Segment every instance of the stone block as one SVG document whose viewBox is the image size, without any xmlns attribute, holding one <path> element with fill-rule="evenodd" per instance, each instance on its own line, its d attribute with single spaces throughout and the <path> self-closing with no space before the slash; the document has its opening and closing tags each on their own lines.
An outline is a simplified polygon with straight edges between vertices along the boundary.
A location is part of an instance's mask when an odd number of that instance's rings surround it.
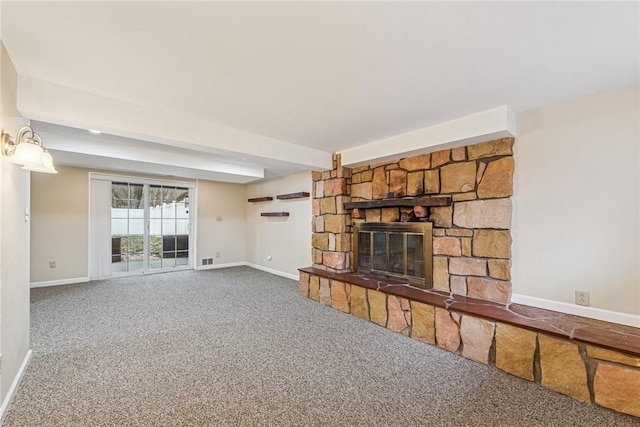
<svg viewBox="0 0 640 427">
<path fill-rule="evenodd" d="M 408 173 L 407 178 L 407 189 L 406 194 L 409 196 L 413 196 L 422 195 L 424 192 L 424 174 L 421 170 L 420 172 L 412 172 Z"/>
<path fill-rule="evenodd" d="M 496 260 L 492 259 L 488 260 L 488 264 L 489 276 L 496 279 L 510 281 L 511 279 L 511 260 Z"/>
<path fill-rule="evenodd" d="M 383 199 L 388 197 L 389 189 L 386 178 L 386 173 L 383 167 L 378 167 L 373 170 L 372 187 L 372 198 L 376 200 Z"/>
<path fill-rule="evenodd" d="M 448 236 L 459 237 L 472 237 L 473 235 L 473 230 L 454 228 L 450 229 L 447 229 L 446 232 L 447 237 Z"/>
<path fill-rule="evenodd" d="M 407 222 L 411 221 L 415 219 L 415 217 L 413 213 L 413 207 L 400 207 L 400 221 L 403 222 Z"/>
<path fill-rule="evenodd" d="M 360 209 L 356 208 L 352 210 L 352 218 L 355 219 L 365 219 L 366 215 L 366 209 Z"/>
<path fill-rule="evenodd" d="M 370 170 L 363 171 L 361 174 L 361 182 L 371 182 L 373 178 L 373 170 L 369 169 Z"/>
<path fill-rule="evenodd" d="M 324 190 L 325 182 L 323 181 L 318 181 L 314 183 L 314 197 L 316 198 L 320 198 L 324 197 Z"/>
<path fill-rule="evenodd" d="M 435 308 L 435 315 L 436 337 L 436 342 L 438 346 L 452 352 L 456 352 L 460 346 L 460 316 L 456 313 L 454 313 L 442 308 Z"/>
<path fill-rule="evenodd" d="M 350 313 L 350 284 L 341 282 L 340 281 L 332 280 L 331 283 L 331 287 L 330 291 L 331 295 L 331 306 L 335 309 L 339 310 L 346 313 Z"/>
<path fill-rule="evenodd" d="M 331 178 L 331 171 L 323 171 L 322 174 L 322 180 L 326 180 L 325 181 Z"/>
<path fill-rule="evenodd" d="M 490 321 L 477 318 L 470 316 L 463 316 L 460 328 L 460 336 L 463 344 L 462 351 L 463 356 L 474 361 L 485 364 L 489 364 L 489 352 L 493 342 L 495 327 L 495 323 Z"/>
<path fill-rule="evenodd" d="M 398 163 L 390 163 L 385 166 L 385 170 L 387 171 L 400 168 Z"/>
<path fill-rule="evenodd" d="M 336 237 L 336 245 L 335 250 L 339 252 L 347 252 L 351 250 L 351 233 L 344 233 L 342 234 L 337 234 Z"/>
<path fill-rule="evenodd" d="M 316 216 L 314 219 L 314 227 L 313 227 L 315 232 L 321 233 L 325 231 L 324 224 L 324 216 Z"/>
<path fill-rule="evenodd" d="M 388 295 L 387 300 L 388 317 L 386 326 L 387 328 L 396 332 L 401 332 L 405 330 L 410 325 L 410 321 L 406 315 L 407 313 L 402 308 L 401 300 L 405 300 L 403 298 L 392 295 Z"/>
<path fill-rule="evenodd" d="M 314 182 L 318 181 L 322 179 L 322 172 L 318 171 L 312 171 L 311 173 L 313 183 Z"/>
<path fill-rule="evenodd" d="M 451 274 L 467 276 L 486 276 L 487 272 L 487 265 L 486 260 L 473 258 L 461 257 L 450 258 L 449 269 L 449 273 Z"/>
<path fill-rule="evenodd" d="M 347 203 L 351 201 L 351 197 L 349 196 L 338 196 L 335 198 L 336 202 L 336 213 L 339 214 L 350 214 L 350 212 L 344 209 L 344 203 Z"/>
<path fill-rule="evenodd" d="M 402 197 L 406 196 L 407 192 L 407 172 L 402 170 L 391 170 L 389 173 L 389 191 L 396 197 Z"/>
<path fill-rule="evenodd" d="M 348 215 L 332 215 L 323 215 L 324 221 L 324 231 L 334 233 L 345 233 L 346 229 Z"/>
<path fill-rule="evenodd" d="M 616 351 L 593 346 L 587 344 L 586 351 L 588 356 L 592 358 L 628 365 L 634 367 L 640 368 L 640 357 L 633 356 L 622 353 Z"/>
<path fill-rule="evenodd" d="M 510 137 L 471 145 L 467 147 L 468 160 L 505 155 L 512 155 L 514 150 L 512 150 L 514 139 Z"/>
<path fill-rule="evenodd" d="M 337 252 L 325 251 L 323 254 L 323 265 L 332 269 L 339 271 L 344 270 L 349 268 L 348 263 L 348 252 Z"/>
<path fill-rule="evenodd" d="M 369 170 L 370 166 L 368 165 L 362 165 L 364 166 L 359 166 L 352 169 L 352 174 L 359 173 L 364 171 Z"/>
<path fill-rule="evenodd" d="M 440 169 L 441 190 L 442 194 L 451 193 L 467 192 L 475 190 L 476 166 L 476 162 L 470 161 L 472 162 L 466 162 L 456 163 L 444 166 Z"/>
<path fill-rule="evenodd" d="M 467 277 L 467 296 L 474 298 L 482 299 L 505 304 L 510 303 L 512 286 L 511 282 L 484 278 L 476 277 Z"/>
<path fill-rule="evenodd" d="M 453 215 L 453 206 L 445 206 L 443 207 L 433 207 L 429 210 L 431 210 L 430 220 L 433 222 L 435 227 L 441 227 L 445 228 L 452 227 L 453 223 L 452 221 Z"/>
<path fill-rule="evenodd" d="M 466 192 L 468 193 L 463 193 L 453 194 L 451 197 L 453 202 L 462 201 L 466 201 L 473 200 L 477 199 L 477 196 L 475 192 Z"/>
<path fill-rule="evenodd" d="M 313 263 L 321 265 L 323 264 L 323 252 L 324 251 L 313 248 L 315 249 L 312 249 L 312 253 Z"/>
<path fill-rule="evenodd" d="M 447 257 L 435 256 L 433 259 L 433 288 L 436 289 L 446 291 L 450 291 L 449 282 L 448 259 Z"/>
<path fill-rule="evenodd" d="M 312 236 L 312 247 L 323 250 L 328 250 L 329 248 L 329 235 L 326 233 L 313 233 Z"/>
<path fill-rule="evenodd" d="M 411 332 L 410 337 L 429 344 L 435 344 L 435 307 L 430 305 L 418 302 L 412 300 L 410 303 L 412 318 Z"/>
<path fill-rule="evenodd" d="M 439 166 L 443 165 L 449 162 L 450 160 L 451 150 L 446 149 L 448 150 L 442 150 L 432 153 L 431 154 L 431 168 L 435 168 Z"/>
<path fill-rule="evenodd" d="M 402 159 L 399 162 L 399 167 L 405 170 L 410 171 L 414 171 L 426 169 L 430 169 L 430 154 L 421 154 Z"/>
<path fill-rule="evenodd" d="M 439 170 L 428 170 L 424 172 L 424 194 L 436 194 L 440 193 L 440 181 Z"/>
<path fill-rule="evenodd" d="M 312 215 L 314 215 L 315 216 L 320 215 L 320 200 L 322 199 L 313 199 L 312 202 Z"/>
<path fill-rule="evenodd" d="M 335 197 L 328 197 L 326 198 L 320 199 L 320 213 L 323 214 L 336 214 L 336 202 Z"/>
<path fill-rule="evenodd" d="M 461 238 L 461 254 L 466 257 L 468 257 L 472 256 L 472 239 L 470 238 Z"/>
<path fill-rule="evenodd" d="M 640 418 L 640 371 L 635 369 L 602 363 L 598 363 L 593 383 L 595 402 L 599 405 L 624 413 Z"/>
<path fill-rule="evenodd" d="M 479 183 L 481 182 L 483 176 L 486 169 L 487 163 L 482 161 L 481 161 L 479 162 L 478 163 L 478 167 L 476 177 L 476 182 Z"/>
<path fill-rule="evenodd" d="M 466 296 L 467 294 L 466 277 L 460 276 L 450 275 L 450 292 L 454 294 Z"/>
<path fill-rule="evenodd" d="M 299 293 L 301 296 L 308 297 L 309 295 L 309 284 L 310 276 L 308 273 L 300 272 L 299 275 Z"/>
<path fill-rule="evenodd" d="M 381 220 L 381 210 L 379 209 L 366 209 L 365 212 L 365 216 L 366 222 L 380 222 Z"/>
<path fill-rule="evenodd" d="M 353 184 L 357 184 L 361 183 L 361 173 L 356 173 L 352 175 L 351 179 L 351 183 Z"/>
<path fill-rule="evenodd" d="M 466 147 L 462 146 L 464 147 L 458 147 L 451 150 L 451 157 L 453 161 L 462 161 L 466 160 Z"/>
<path fill-rule="evenodd" d="M 481 257 L 507 259 L 511 258 L 511 245 L 512 241 L 510 231 L 496 230 L 475 230 L 473 238 L 473 255 Z"/>
<path fill-rule="evenodd" d="M 319 301 L 320 297 L 320 277 L 316 276 L 312 276 L 310 277 L 309 286 L 309 298 L 310 298 L 316 301 Z"/>
<path fill-rule="evenodd" d="M 328 233 L 328 250 L 331 251 L 336 251 L 336 235 L 333 233 Z"/>
<path fill-rule="evenodd" d="M 477 192 L 478 198 L 494 198 L 507 197 L 513 195 L 513 180 L 514 162 L 513 157 L 505 157 L 488 163 L 486 170 L 478 186 Z"/>
<path fill-rule="evenodd" d="M 351 185 L 351 197 L 359 197 L 363 199 L 371 200 L 372 198 L 373 185 L 372 182 L 364 182 L 366 183 L 354 184 Z"/>
<path fill-rule="evenodd" d="M 433 239 L 433 254 L 436 255 L 461 256 L 461 250 L 460 239 L 453 237 L 437 237 Z"/>
<path fill-rule="evenodd" d="M 382 208 L 381 211 L 381 221 L 384 222 L 395 222 L 399 220 L 399 209 L 396 207 L 390 207 L 388 208 Z"/>
<path fill-rule="evenodd" d="M 516 376 L 530 381 L 534 381 L 534 365 L 537 334 L 533 332 L 517 327 L 501 323 L 497 323 L 496 328 L 496 367 L 506 372 Z"/>
<path fill-rule="evenodd" d="M 369 320 L 369 309 L 367 295 L 367 289 L 355 285 L 351 285 L 351 314 L 355 316 L 365 320 Z"/>
<path fill-rule="evenodd" d="M 347 180 L 344 178 L 336 178 L 334 179 L 330 179 L 325 181 L 324 192 L 324 197 L 343 195 L 347 194 Z"/>
<path fill-rule="evenodd" d="M 324 304 L 325 305 L 331 305 L 331 301 L 330 282 L 328 278 L 321 277 L 320 280 L 319 299 L 320 303 Z"/>
<path fill-rule="evenodd" d="M 505 198 L 501 199 L 478 200 L 454 203 L 453 216 L 453 224 L 459 227 L 466 228 L 505 229 L 509 229 L 511 225 L 512 204 L 510 198 Z"/>
<path fill-rule="evenodd" d="M 369 289 L 367 293 L 368 295 L 369 312 L 371 321 L 381 326 L 386 327 L 387 321 L 387 313 L 386 294 L 381 292 Z"/>
<path fill-rule="evenodd" d="M 563 340 L 549 337 L 541 334 L 538 337 L 540 356 L 540 363 L 542 379 L 541 380 L 542 385 L 553 390 L 570 396 L 578 400 L 586 403 L 590 403 L 590 396 L 587 384 L 587 374 L 585 364 L 579 352 L 577 344 Z"/>
</svg>

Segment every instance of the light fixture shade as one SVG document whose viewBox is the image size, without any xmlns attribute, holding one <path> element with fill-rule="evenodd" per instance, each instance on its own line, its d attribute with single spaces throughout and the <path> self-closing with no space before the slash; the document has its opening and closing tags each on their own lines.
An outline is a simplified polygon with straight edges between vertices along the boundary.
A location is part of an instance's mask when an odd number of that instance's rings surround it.
<svg viewBox="0 0 640 427">
<path fill-rule="evenodd" d="M 14 154 L 10 157 L 8 159 L 9 162 L 25 166 L 31 164 L 44 166 L 42 160 L 43 150 L 41 146 L 32 143 L 22 142 L 16 146 Z"/>
<path fill-rule="evenodd" d="M 59 172 L 54 168 L 53 164 L 53 160 L 51 155 L 48 151 L 44 150 L 43 151 L 41 159 L 43 161 L 40 163 L 32 163 L 24 165 L 22 169 L 38 172 L 46 173 L 50 173 L 54 174 Z"/>
</svg>

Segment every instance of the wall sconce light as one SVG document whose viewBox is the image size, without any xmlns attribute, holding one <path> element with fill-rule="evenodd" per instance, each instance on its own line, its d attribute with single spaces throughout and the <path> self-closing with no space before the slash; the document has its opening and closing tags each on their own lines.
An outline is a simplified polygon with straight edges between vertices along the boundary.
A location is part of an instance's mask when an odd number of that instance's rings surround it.
<svg viewBox="0 0 640 427">
<path fill-rule="evenodd" d="M 21 165 L 22 169 L 39 172 L 48 173 L 58 173 L 53 165 L 53 160 L 51 155 L 45 148 L 42 143 L 41 137 L 29 126 L 24 126 L 19 130 L 15 142 L 9 134 L 3 132 L 1 135 L 2 151 L 4 155 L 8 157 L 8 161 L 15 164 Z"/>
</svg>

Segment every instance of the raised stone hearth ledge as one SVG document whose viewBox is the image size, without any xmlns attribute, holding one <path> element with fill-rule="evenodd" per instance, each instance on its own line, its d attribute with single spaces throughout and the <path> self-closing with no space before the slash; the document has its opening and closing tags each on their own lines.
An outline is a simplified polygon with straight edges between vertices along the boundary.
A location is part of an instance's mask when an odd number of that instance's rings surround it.
<svg viewBox="0 0 640 427">
<path fill-rule="evenodd" d="M 477 362 L 490 365 L 523 379 L 539 383 L 543 386 L 586 403 L 592 403 L 640 418 L 640 329 L 512 303 L 502 304 L 430 289 L 418 288 L 399 281 L 354 273 L 339 273 L 312 267 L 300 269 L 299 291 L 301 295 L 420 341 L 437 346 Z"/>
</svg>

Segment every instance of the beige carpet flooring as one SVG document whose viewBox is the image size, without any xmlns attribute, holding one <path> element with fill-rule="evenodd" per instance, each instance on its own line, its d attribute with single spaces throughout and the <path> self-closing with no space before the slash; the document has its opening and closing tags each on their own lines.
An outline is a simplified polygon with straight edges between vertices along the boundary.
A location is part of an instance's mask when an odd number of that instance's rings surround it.
<svg viewBox="0 0 640 427">
<path fill-rule="evenodd" d="M 640 420 L 591 405 L 583 404 L 534 384 L 411 339 L 297 295 L 297 282 L 245 267 L 196 272 L 191 271 L 127 278 L 32 290 L 32 360 L 3 426 L 442 426 L 640 426 Z"/>
</svg>

